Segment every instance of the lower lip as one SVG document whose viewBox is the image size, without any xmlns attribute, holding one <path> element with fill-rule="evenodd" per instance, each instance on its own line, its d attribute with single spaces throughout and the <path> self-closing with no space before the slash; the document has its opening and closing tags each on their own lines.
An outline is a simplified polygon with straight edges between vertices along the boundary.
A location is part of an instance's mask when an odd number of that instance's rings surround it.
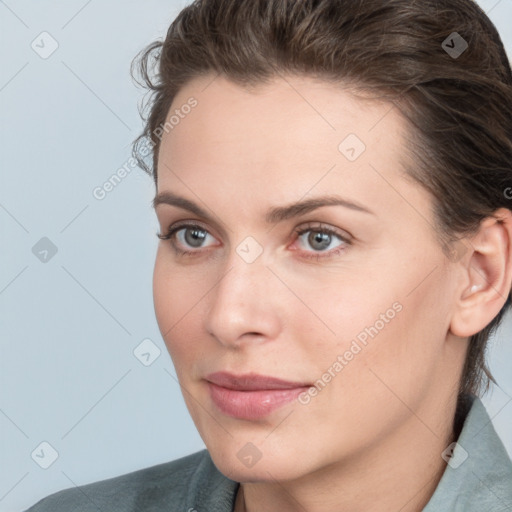
<svg viewBox="0 0 512 512">
<path fill-rule="evenodd" d="M 252 420 L 258 419 L 266 416 L 272 412 L 297 398 L 300 394 L 308 389 L 308 386 L 298 388 L 250 391 L 241 391 L 225 388 L 212 383 L 208 382 L 211 398 L 220 411 L 227 415 L 241 419 Z"/>
</svg>

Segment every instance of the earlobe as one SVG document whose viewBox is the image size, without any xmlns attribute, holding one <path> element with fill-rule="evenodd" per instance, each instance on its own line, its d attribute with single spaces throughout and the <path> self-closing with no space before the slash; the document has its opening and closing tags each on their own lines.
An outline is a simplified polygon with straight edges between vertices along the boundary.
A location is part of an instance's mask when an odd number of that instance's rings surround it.
<svg viewBox="0 0 512 512">
<path fill-rule="evenodd" d="M 470 251 L 469 257 L 457 263 L 464 266 L 464 280 L 461 293 L 454 310 L 450 326 L 451 333 L 460 337 L 468 337 L 477 333 L 487 326 L 498 314 L 505 303 L 510 292 L 512 281 L 512 211 L 503 208 L 496 211 L 494 215 L 483 220 L 476 234 L 471 237 L 468 244 Z"/>
</svg>

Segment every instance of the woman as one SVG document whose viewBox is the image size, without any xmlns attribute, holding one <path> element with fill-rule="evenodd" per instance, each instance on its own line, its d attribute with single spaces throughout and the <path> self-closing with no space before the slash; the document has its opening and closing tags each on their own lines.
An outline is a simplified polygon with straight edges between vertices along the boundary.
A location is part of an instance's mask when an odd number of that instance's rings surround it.
<svg viewBox="0 0 512 512">
<path fill-rule="evenodd" d="M 492 379 L 484 361 L 486 342 L 510 304 L 512 273 L 512 71 L 498 33 L 482 10 L 472 0 L 316 0 L 203 0 L 184 9 L 170 27 L 165 41 L 153 43 L 136 61 L 153 95 L 145 129 L 133 148 L 143 168 L 153 175 L 157 193 L 153 202 L 161 230 L 153 282 L 156 318 L 176 369 L 186 404 L 207 449 L 175 461 L 55 494 L 29 509 L 34 512 L 68 510 L 282 511 L 512 511 L 512 464 L 478 396 Z M 152 56 L 157 56 L 158 75 L 151 77 Z M 144 164 L 149 140 L 154 164 Z"/>
</svg>

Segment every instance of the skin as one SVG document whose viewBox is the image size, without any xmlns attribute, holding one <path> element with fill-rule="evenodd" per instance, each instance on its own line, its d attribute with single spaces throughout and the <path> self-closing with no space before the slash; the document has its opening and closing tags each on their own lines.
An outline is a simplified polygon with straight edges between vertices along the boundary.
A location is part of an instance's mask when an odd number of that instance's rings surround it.
<svg viewBox="0 0 512 512">
<path fill-rule="evenodd" d="M 176 255 L 169 240 L 160 240 L 154 270 L 154 302 L 157 321 L 173 362 L 189 412 L 219 471 L 242 484 L 246 511 L 292 511 L 409 512 L 423 510 L 447 465 L 440 455 L 453 440 L 452 426 L 458 389 L 469 337 L 489 323 L 502 307 L 511 284 L 511 223 L 508 209 L 485 221 L 478 233 L 466 239 L 462 258 L 447 258 L 436 236 L 430 194 L 405 176 L 401 158 L 405 154 L 403 137 L 407 128 L 397 110 L 386 104 L 356 98 L 346 88 L 305 77 L 289 76 L 249 90 L 220 77 L 208 76 L 192 80 L 176 95 L 170 110 L 178 108 L 193 96 L 199 104 L 163 137 L 159 154 L 157 193 L 170 191 L 195 203 L 208 212 L 208 219 L 173 205 L 161 204 L 155 207 L 162 235 L 178 221 L 198 222 L 205 236 L 202 246 L 190 245 L 190 229 L 181 231 L 174 241 L 179 248 L 196 252 L 191 255 Z M 398 302 L 402 309 L 305 405 L 296 400 L 257 421 L 242 420 L 225 415 L 213 404 L 204 378 L 211 372 L 254 373 L 313 384 L 349 349 L 354 338 Z M 371 214 L 341 206 L 327 206 L 270 225 L 265 222 L 268 208 L 333 193 L 366 207 Z M 367 149 L 352 163 L 337 148 L 349 133 L 358 135 Z M 242 259 L 236 248 L 250 235 L 264 250 L 251 264 Z M 236 453 L 250 442 L 258 448 L 262 458 L 249 469 L 239 460 Z M 325 249 L 319 249 L 313 237 L 320 224 L 348 238 L 349 244 L 333 235 Z M 312 230 L 298 238 L 295 229 L 308 227 Z M 241 510 L 241 492 L 237 495 L 237 510 Z"/>
</svg>

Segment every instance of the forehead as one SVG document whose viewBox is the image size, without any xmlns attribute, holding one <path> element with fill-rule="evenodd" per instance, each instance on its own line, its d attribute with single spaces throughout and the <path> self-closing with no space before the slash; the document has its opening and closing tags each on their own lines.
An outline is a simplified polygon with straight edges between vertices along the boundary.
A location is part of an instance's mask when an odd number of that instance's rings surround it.
<svg viewBox="0 0 512 512">
<path fill-rule="evenodd" d="M 249 87 L 243 87 L 221 76 L 208 76 L 195 79 L 181 89 L 174 99 L 167 117 L 178 121 L 163 137 L 162 146 L 179 146 L 186 142 L 188 147 L 193 146 L 201 152 L 209 148 L 203 143 L 214 139 L 221 144 L 232 144 L 232 151 L 239 147 L 245 152 L 258 153 L 263 157 L 276 150 L 281 154 L 292 148 L 295 153 L 318 148 L 317 154 L 325 150 L 337 157 L 339 150 L 338 145 L 350 134 L 355 134 L 367 147 L 380 148 L 374 143 L 385 136 L 388 147 L 398 145 L 404 121 L 395 108 L 388 103 L 356 97 L 347 86 L 302 76 L 277 77 L 267 83 Z M 192 110 L 186 105 L 195 100 L 196 105 Z M 326 142 L 319 146 L 318 141 Z"/>
<path fill-rule="evenodd" d="M 222 162 L 225 166 L 231 161 L 238 162 L 240 158 L 253 163 L 284 164 L 297 161 L 312 155 L 319 165 L 327 161 L 354 169 L 359 165 L 352 159 L 360 154 L 378 159 L 380 154 L 385 153 L 386 158 L 395 157 L 398 161 L 400 153 L 401 133 L 404 121 L 396 109 L 388 103 L 366 100 L 356 97 L 344 86 L 306 77 L 291 76 L 275 78 L 269 83 L 249 88 L 242 87 L 221 76 L 207 76 L 194 79 L 180 90 L 174 99 L 167 117 L 169 129 L 163 133 L 159 156 L 169 164 L 192 166 L 194 162 Z M 355 155 L 350 149 L 355 145 Z"/>
<path fill-rule="evenodd" d="M 308 194 L 338 192 L 357 201 L 386 209 L 397 215 L 410 207 L 404 196 L 428 206 L 424 191 L 411 190 L 411 183 L 403 179 L 404 172 L 402 161 L 405 154 L 403 135 L 406 125 L 398 110 L 392 104 L 357 97 L 341 85 L 305 77 L 290 76 L 275 78 L 269 83 L 251 88 L 242 87 L 220 76 L 195 78 L 182 88 L 174 100 L 167 117 L 172 127 L 163 134 L 158 161 L 158 191 L 172 189 L 190 197 L 194 195 L 212 197 L 217 204 L 228 198 L 240 198 L 238 206 L 244 211 L 253 200 L 273 204 L 292 202 Z M 421 194 L 423 198 L 412 198 L 413 194 Z"/>
</svg>

